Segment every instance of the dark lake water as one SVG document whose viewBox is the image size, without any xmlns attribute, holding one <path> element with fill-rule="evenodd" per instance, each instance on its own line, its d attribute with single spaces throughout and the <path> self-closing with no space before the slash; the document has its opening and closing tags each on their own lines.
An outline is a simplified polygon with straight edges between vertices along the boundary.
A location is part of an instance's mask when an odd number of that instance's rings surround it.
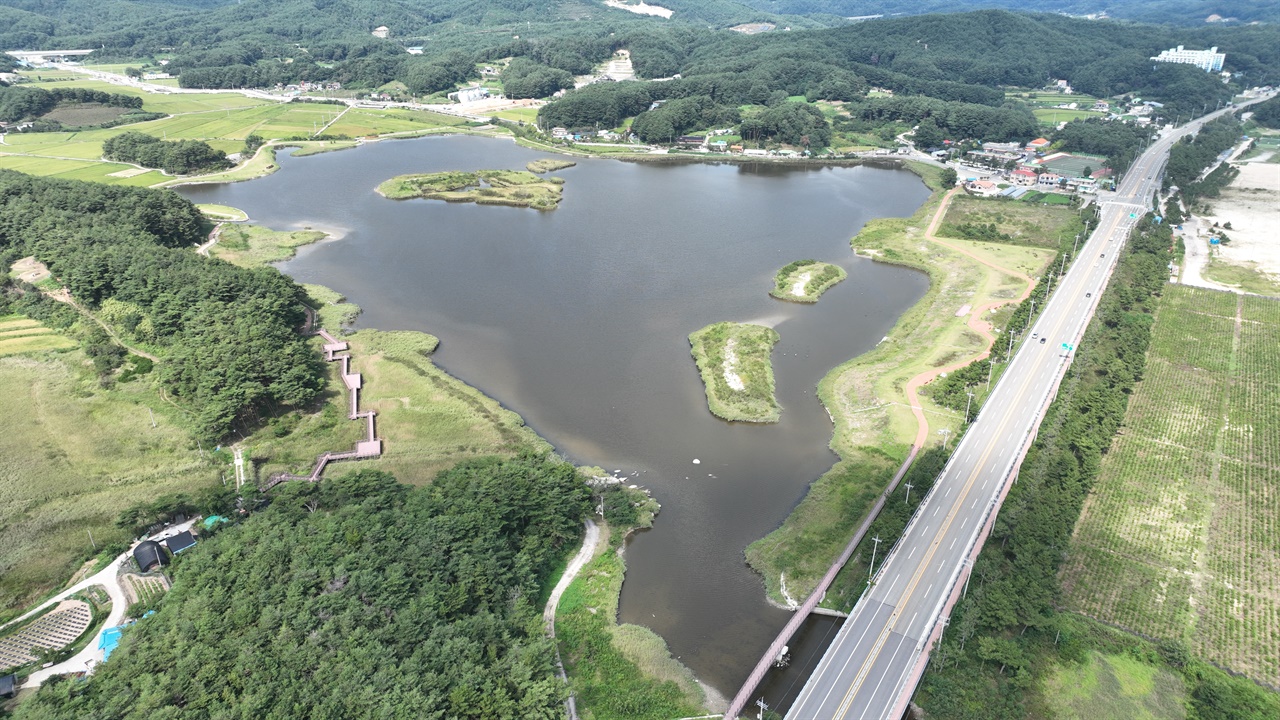
<svg viewBox="0 0 1280 720">
<path fill-rule="evenodd" d="M 426 331 L 442 339 L 436 362 L 520 414 L 571 461 L 635 474 L 632 481 L 651 489 L 663 507 L 655 528 L 630 540 L 620 620 L 651 627 L 704 682 L 731 695 L 788 617 L 766 603 L 760 579 L 744 564 L 743 548 L 778 526 L 816 478 L 837 459 L 827 448 L 833 426 L 813 392 L 819 379 L 834 366 L 871 349 L 928 287 L 925 275 L 854 257 L 848 241 L 869 218 L 910 215 L 929 194 L 918 177 L 900 170 L 772 165 L 649 164 L 587 159 L 559 173 L 566 181 L 562 205 L 553 212 L 419 200 L 395 202 L 374 194 L 378 182 L 402 173 L 521 167 L 531 159 L 548 156 L 502 140 L 457 136 L 371 144 L 358 149 L 297 159 L 281 156 L 281 170 L 268 178 L 231 185 L 183 188 L 190 199 L 242 207 L 255 222 L 280 229 L 311 226 L 343 230 L 342 240 L 308 247 L 280 269 L 301 281 L 331 286 L 365 309 L 358 326 Z M 766 426 L 726 423 L 710 415 L 688 344 L 688 333 L 722 319 L 770 324 L 782 335 L 773 355 L 782 422 Z M 767 296 L 778 267 L 804 257 L 840 264 L 850 275 L 814 305 L 786 303 Z M 770 694 L 782 693 L 790 682 L 782 674 Z M 816 622 L 813 636 L 825 635 L 830 626 Z"/>
</svg>

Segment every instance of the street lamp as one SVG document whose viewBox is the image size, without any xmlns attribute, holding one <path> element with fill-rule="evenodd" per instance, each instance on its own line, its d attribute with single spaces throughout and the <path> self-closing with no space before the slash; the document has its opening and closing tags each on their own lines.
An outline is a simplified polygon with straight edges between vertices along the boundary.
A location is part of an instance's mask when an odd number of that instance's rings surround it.
<svg viewBox="0 0 1280 720">
<path fill-rule="evenodd" d="M 873 548 L 873 554 L 869 568 L 868 581 L 868 585 L 870 584 L 873 574 L 874 564 L 876 553 L 879 544 L 882 540 L 877 536 L 872 538 L 875 544 Z"/>
</svg>

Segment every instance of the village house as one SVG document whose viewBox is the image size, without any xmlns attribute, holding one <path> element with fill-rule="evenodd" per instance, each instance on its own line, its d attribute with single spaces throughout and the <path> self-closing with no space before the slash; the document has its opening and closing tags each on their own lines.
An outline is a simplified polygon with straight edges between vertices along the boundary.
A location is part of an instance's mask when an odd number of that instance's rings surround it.
<svg viewBox="0 0 1280 720">
<path fill-rule="evenodd" d="M 1062 176 L 1054 173 L 1046 173 L 1039 174 L 1037 181 L 1037 187 L 1042 190 L 1055 190 L 1059 189 Z"/>
<path fill-rule="evenodd" d="M 965 189 L 970 193 L 982 197 L 992 197 L 999 193 L 999 189 L 996 184 L 988 180 L 974 180 L 965 184 Z"/>
<path fill-rule="evenodd" d="M 1042 137 L 1040 137 L 1028 143 L 1025 149 L 1029 152 L 1040 152 L 1047 148 L 1051 143 L 1050 141 Z"/>
<path fill-rule="evenodd" d="M 1027 187 L 1033 186 L 1037 184 L 1037 175 L 1033 170 L 1023 167 L 1015 170 L 1011 173 L 1010 177 L 1013 183 L 1018 186 Z"/>
</svg>

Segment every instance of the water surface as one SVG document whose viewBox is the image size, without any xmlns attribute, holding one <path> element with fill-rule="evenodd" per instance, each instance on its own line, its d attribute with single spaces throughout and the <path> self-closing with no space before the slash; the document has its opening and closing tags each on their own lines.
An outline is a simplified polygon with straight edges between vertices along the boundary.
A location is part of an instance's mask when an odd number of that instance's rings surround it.
<svg viewBox="0 0 1280 720">
<path fill-rule="evenodd" d="M 663 507 L 655 528 L 630 540 L 620 620 L 652 627 L 705 683 L 732 695 L 788 615 L 766 603 L 760 582 L 743 561 L 744 546 L 774 529 L 836 458 L 827 448 L 833 426 L 813 391 L 820 378 L 833 367 L 872 348 L 928 287 L 923 274 L 856 258 L 848 241 L 870 218 L 911 215 L 929 193 L 917 177 L 902 170 L 722 164 L 648 164 L 589 159 L 557 174 L 567 180 L 561 207 L 551 212 L 422 200 L 390 201 L 373 193 L 379 182 L 402 173 L 521 167 L 542 154 L 502 140 L 459 136 L 375 143 L 358 149 L 297 159 L 281 156 L 279 173 L 248 183 L 184 188 L 188 198 L 243 208 L 258 223 L 281 229 L 309 226 L 342 230 L 342 239 L 305 248 L 281 269 L 299 280 L 331 286 L 365 309 L 358 326 L 426 331 L 442 339 L 436 362 L 520 414 L 573 462 L 619 470 L 652 491 Z M 723 422 L 710 415 L 687 341 L 688 333 L 722 319 L 774 325 L 782 337 L 773 354 L 782 422 L 766 426 Z M 813 306 L 778 301 L 767 295 L 778 267 L 806 257 L 844 266 L 850 275 Z"/>
</svg>

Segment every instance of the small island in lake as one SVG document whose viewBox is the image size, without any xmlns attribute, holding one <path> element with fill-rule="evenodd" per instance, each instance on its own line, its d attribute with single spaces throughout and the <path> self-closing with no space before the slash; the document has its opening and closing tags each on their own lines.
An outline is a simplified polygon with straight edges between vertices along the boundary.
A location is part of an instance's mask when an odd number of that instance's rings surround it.
<svg viewBox="0 0 1280 720">
<path fill-rule="evenodd" d="M 377 189 L 378 193 L 390 199 L 424 198 L 458 202 L 529 207 L 541 210 L 553 210 L 561 200 L 563 179 L 557 177 L 543 178 L 526 171 L 494 170 L 483 170 L 474 172 L 453 171 L 425 174 L 413 174 L 397 176 L 380 184 Z"/>
<path fill-rule="evenodd" d="M 691 351 L 703 380 L 709 408 L 714 415 L 730 421 L 763 422 L 778 422 L 781 410 L 775 398 L 775 383 L 770 358 L 771 350 L 779 339 L 778 333 L 771 328 L 758 325 L 727 322 L 718 322 L 690 334 Z"/>
<path fill-rule="evenodd" d="M 531 172 L 540 174 L 564 169 L 575 166 L 576 162 L 564 160 L 548 158 L 544 158 L 529 162 L 526 166 L 526 169 Z"/>
<path fill-rule="evenodd" d="M 839 266 L 814 260 L 799 260 L 789 264 L 778 271 L 775 281 L 775 287 L 770 294 L 776 298 L 794 302 L 815 303 L 825 291 L 847 277 L 846 271 Z"/>
</svg>

